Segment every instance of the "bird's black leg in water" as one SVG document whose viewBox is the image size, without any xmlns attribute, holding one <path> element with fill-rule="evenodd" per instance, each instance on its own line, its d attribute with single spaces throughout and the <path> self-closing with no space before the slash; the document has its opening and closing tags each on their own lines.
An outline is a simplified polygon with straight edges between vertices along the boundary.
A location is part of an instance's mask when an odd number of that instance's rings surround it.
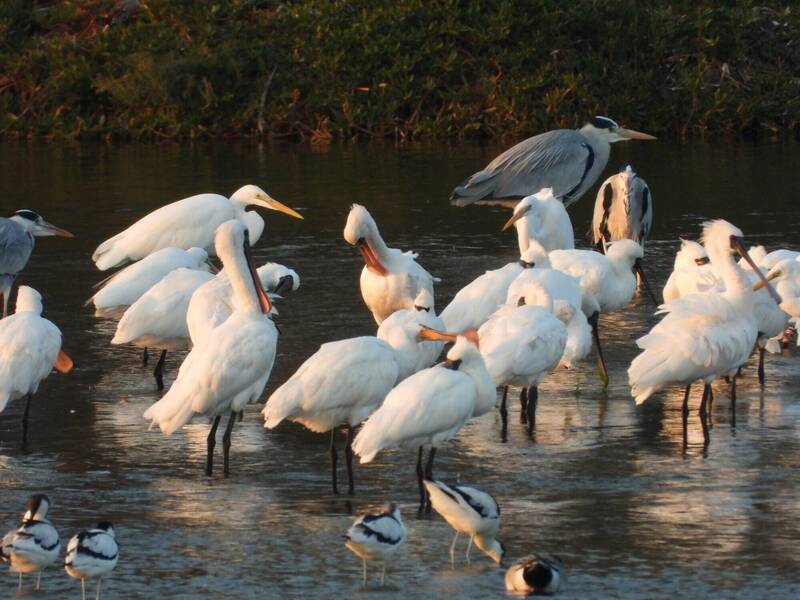
<svg viewBox="0 0 800 600">
<path fill-rule="evenodd" d="M 423 482 L 424 480 L 424 475 L 422 463 L 423 451 L 423 447 L 419 446 L 418 455 L 417 465 L 416 469 L 420 496 L 420 504 L 419 509 L 420 511 L 424 508 L 425 504 L 426 490 Z"/>
<path fill-rule="evenodd" d="M 354 427 L 348 423 L 347 428 L 347 435 L 346 444 L 344 452 L 345 456 L 348 478 L 348 493 L 353 496 L 354 493 L 353 462 L 353 454 L 352 445 L 354 434 Z"/>
<path fill-rule="evenodd" d="M 167 350 L 165 349 L 162 351 L 153 373 L 157 384 L 157 389 L 160 391 L 164 389 L 163 378 L 163 371 Z"/>
<path fill-rule="evenodd" d="M 731 427 L 735 427 L 736 423 L 736 385 L 737 377 L 734 375 L 731 382 Z"/>
<path fill-rule="evenodd" d="M 142 360 L 142 364 L 143 366 L 147 366 L 149 361 L 148 347 L 145 347 L 143 351 Z"/>
<path fill-rule="evenodd" d="M 331 465 L 332 487 L 334 494 L 338 494 L 337 467 L 337 457 L 335 440 L 336 438 L 336 428 L 334 427 L 331 431 L 330 451 Z"/>
<path fill-rule="evenodd" d="M 682 408 L 682 415 L 683 437 L 683 445 L 685 449 L 688 444 L 688 420 L 689 410 L 688 403 L 690 395 L 691 383 L 686 386 Z"/>
<path fill-rule="evenodd" d="M 239 411 L 238 415 L 239 419 L 238 418 L 239 422 L 242 422 L 243 420 L 244 415 L 244 411 L 242 410 L 243 411 Z"/>
<path fill-rule="evenodd" d="M 425 469 L 425 479 L 433 481 L 433 475 L 432 471 L 433 467 L 433 463 L 436 452 L 436 448 L 432 447 L 429 453 L 428 458 Z M 432 508 L 431 504 L 430 495 L 426 495 L 426 503 L 425 508 L 427 512 L 430 512 Z"/>
<path fill-rule="evenodd" d="M 224 434 L 223 439 L 224 467 L 224 474 L 227 478 L 229 475 L 229 455 L 231 444 L 231 438 L 232 430 L 237 418 L 237 413 L 232 411 L 228 420 Z"/>
<path fill-rule="evenodd" d="M 207 438 L 207 454 L 206 475 L 211 477 L 213 470 L 213 453 L 216 443 L 216 433 L 221 417 L 219 415 L 215 417 Z"/>
<path fill-rule="evenodd" d="M 708 446 L 709 440 L 707 414 L 707 403 L 709 402 L 709 398 L 711 394 L 711 388 L 710 384 L 704 384 L 704 389 L 699 412 L 702 427 L 704 436 L 704 444 Z"/>
<path fill-rule="evenodd" d="M 758 378 L 759 384 L 763 385 L 765 381 L 764 363 L 765 353 L 765 348 L 759 348 Z"/>
<path fill-rule="evenodd" d="M 591 326 L 595 345 L 597 350 L 598 358 L 598 368 L 603 388 L 607 388 L 609 381 L 608 375 L 601 346 L 599 332 L 599 312 L 595 311 L 592 315 L 588 320 L 588 321 Z"/>
<path fill-rule="evenodd" d="M 527 415 L 528 395 L 527 388 L 522 388 L 520 394 L 520 422 L 524 424 L 527 422 Z"/>
<path fill-rule="evenodd" d="M 32 395 L 29 393 L 26 397 L 26 401 L 25 408 L 23 413 L 22 422 L 22 449 L 24 450 L 27 446 L 28 420 L 29 417 L 30 403 Z"/>
<path fill-rule="evenodd" d="M 528 432 L 532 433 L 535 426 L 536 412 L 538 400 L 538 387 L 529 387 L 528 390 L 527 416 L 528 422 Z"/>
<path fill-rule="evenodd" d="M 503 422 L 505 423 L 507 419 L 507 400 L 508 386 L 503 386 L 503 392 L 501 400 L 500 410 L 500 414 Z"/>
</svg>

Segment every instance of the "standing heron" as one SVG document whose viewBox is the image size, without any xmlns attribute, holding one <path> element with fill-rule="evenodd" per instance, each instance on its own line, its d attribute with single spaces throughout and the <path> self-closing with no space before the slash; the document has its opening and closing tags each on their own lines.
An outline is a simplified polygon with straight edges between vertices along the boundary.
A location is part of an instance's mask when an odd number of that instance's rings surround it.
<svg viewBox="0 0 800 600">
<path fill-rule="evenodd" d="M 595 203 L 592 222 L 593 243 L 600 252 L 605 252 L 606 243 L 623 239 L 632 239 L 643 247 L 651 231 L 653 215 L 653 205 L 651 192 L 646 182 L 628 165 L 621 171 L 605 180 L 598 192 Z"/>
<path fill-rule="evenodd" d="M 472 175 L 454 189 L 451 195 L 451 203 L 457 206 L 464 206 L 477 202 L 494 203 L 513 208 L 520 199 L 538 192 L 543 188 L 553 188 L 553 194 L 567 206 L 578 200 L 596 181 L 604 169 L 609 159 L 611 143 L 633 139 L 654 140 L 654 136 L 620 127 L 608 117 L 595 116 L 579 130 L 562 129 L 550 131 L 524 140 L 498 156 L 484 169 Z"/>
<path fill-rule="evenodd" d="M 34 246 L 34 237 L 57 236 L 72 238 L 73 234 L 46 221 L 36 212 L 26 209 L 16 211 L 10 218 L 0 218 L 0 293 L 3 303 L 2 317 L 6 317 L 9 298 L 14 281 L 19 272 L 26 266 Z"/>
</svg>

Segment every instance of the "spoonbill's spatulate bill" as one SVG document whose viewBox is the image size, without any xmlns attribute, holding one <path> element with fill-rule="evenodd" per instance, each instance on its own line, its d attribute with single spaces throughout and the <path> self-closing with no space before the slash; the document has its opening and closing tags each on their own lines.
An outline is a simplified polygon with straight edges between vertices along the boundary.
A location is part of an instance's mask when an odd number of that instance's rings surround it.
<svg viewBox="0 0 800 600">
<path fill-rule="evenodd" d="M 653 140 L 653 136 L 620 127 L 609 118 L 598 116 L 590 119 L 580 130 L 558 129 L 526 139 L 501 154 L 482 170 L 472 175 L 454 189 L 451 195 L 451 203 L 461 207 L 477 202 L 490 202 L 501 203 L 512 208 L 520 199 L 535 193 L 544 188 L 552 188 L 553 194 L 567 206 L 576 201 L 593 185 L 603 171 L 609 159 L 611 143 L 632 139 Z"/>
</svg>

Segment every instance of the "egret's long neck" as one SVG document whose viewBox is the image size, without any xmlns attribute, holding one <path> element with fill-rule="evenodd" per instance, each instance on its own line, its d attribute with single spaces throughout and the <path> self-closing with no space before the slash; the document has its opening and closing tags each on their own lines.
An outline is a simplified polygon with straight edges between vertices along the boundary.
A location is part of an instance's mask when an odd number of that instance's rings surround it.
<svg viewBox="0 0 800 600">
<path fill-rule="evenodd" d="M 514 222 L 518 237 L 518 243 L 520 254 L 524 253 L 529 248 L 532 238 L 534 238 L 534 234 L 529 229 L 529 221 L 528 217 L 523 217 Z"/>
<path fill-rule="evenodd" d="M 225 273 L 227 274 L 231 284 L 235 301 L 235 309 L 251 313 L 260 313 L 261 309 L 246 259 L 243 252 L 230 249 L 230 252 L 226 252 L 222 259 L 225 266 Z"/>
<path fill-rule="evenodd" d="M 717 252 L 712 250 L 708 250 L 709 258 L 714 269 L 719 275 L 725 283 L 726 295 L 733 298 L 748 299 L 752 298 L 752 285 L 741 267 L 738 266 L 732 255 L 728 252 Z"/>
</svg>

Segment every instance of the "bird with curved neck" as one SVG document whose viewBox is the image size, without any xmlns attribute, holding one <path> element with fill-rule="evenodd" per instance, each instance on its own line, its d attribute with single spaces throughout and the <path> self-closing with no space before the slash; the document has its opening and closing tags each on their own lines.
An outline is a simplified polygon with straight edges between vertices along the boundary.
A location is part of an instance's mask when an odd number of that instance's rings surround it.
<svg viewBox="0 0 800 600">
<path fill-rule="evenodd" d="M 42 570 L 51 565 L 58 559 L 61 545 L 59 536 L 57 531 L 47 517 L 51 504 L 49 497 L 43 494 L 33 494 L 28 499 L 25 512 L 19 525 L 4 535 L 0 544 L 0 559 L 10 563 L 10 571 L 19 573 L 19 589 L 22 589 L 24 573 L 37 573 L 36 590 L 40 588 Z"/>
<path fill-rule="evenodd" d="M 365 264 L 360 277 L 360 286 L 363 299 L 378 325 L 397 309 L 414 309 L 414 299 L 422 289 L 427 289 L 432 298 L 434 294 L 433 283 L 439 281 L 416 262 L 417 255 L 412 252 L 403 252 L 398 249 L 388 247 L 381 236 L 375 221 L 365 207 L 354 203 L 349 213 L 344 231 L 344 239 L 350 244 L 356 246 L 364 258 Z"/>
<path fill-rule="evenodd" d="M 232 430 L 237 414 L 262 393 L 273 367 L 278 334 L 276 327 L 269 317 L 271 303 L 261 284 L 251 254 L 247 231 L 241 221 L 231 220 L 220 225 L 215 236 L 215 246 L 228 274 L 234 297 L 234 311 L 226 321 L 211 331 L 197 343 L 181 365 L 177 378 L 166 394 L 144 413 L 144 417 L 160 427 L 165 434 L 170 434 L 187 423 L 196 415 L 214 419 L 207 440 L 206 474 L 212 475 L 216 431 L 223 414 L 230 413 L 223 440 L 224 462 L 224 474 L 229 475 L 229 454 Z"/>
<path fill-rule="evenodd" d="M 220 224 L 232 219 L 242 222 L 249 230 L 251 244 L 255 244 L 264 228 L 263 219 L 256 213 L 244 211 L 247 207 L 252 205 L 278 211 L 299 219 L 303 218 L 299 213 L 273 198 L 258 186 L 246 185 L 237 190 L 230 198 L 218 194 L 206 193 L 192 196 L 163 206 L 146 215 L 123 231 L 100 244 L 91 257 L 98 269 L 105 270 L 141 259 L 162 248 L 173 247 L 185 249 L 197 247 L 213 253 L 215 233 Z"/>
<path fill-rule="evenodd" d="M 521 254 L 525 252 L 534 240 L 538 242 L 548 251 L 574 248 L 574 234 L 571 221 L 564 205 L 554 196 L 551 188 L 544 188 L 535 194 L 525 197 L 515 206 L 512 216 L 503 227 L 504 232 L 513 225 L 517 232 L 519 249 Z"/>
<path fill-rule="evenodd" d="M 703 242 L 714 271 L 724 283 L 724 291 L 690 294 L 661 306 L 658 312 L 664 318 L 636 343 L 643 350 L 633 361 L 628 370 L 631 392 L 637 404 L 641 404 L 660 389 L 670 385 L 687 386 L 684 398 L 684 416 L 688 411 L 689 386 L 698 379 L 704 382 L 704 390 L 700 410 L 701 419 L 705 419 L 707 404 L 713 381 L 720 377 L 728 376 L 733 378 L 732 403 L 735 409 L 735 377 L 739 367 L 748 359 L 756 342 L 758 331 L 754 310 L 754 295 L 752 283 L 734 259 L 735 252 L 754 265 L 754 269 L 778 305 L 781 299 L 752 261 L 744 247 L 742 231 L 723 219 L 705 223 L 703 229 Z"/>
</svg>

